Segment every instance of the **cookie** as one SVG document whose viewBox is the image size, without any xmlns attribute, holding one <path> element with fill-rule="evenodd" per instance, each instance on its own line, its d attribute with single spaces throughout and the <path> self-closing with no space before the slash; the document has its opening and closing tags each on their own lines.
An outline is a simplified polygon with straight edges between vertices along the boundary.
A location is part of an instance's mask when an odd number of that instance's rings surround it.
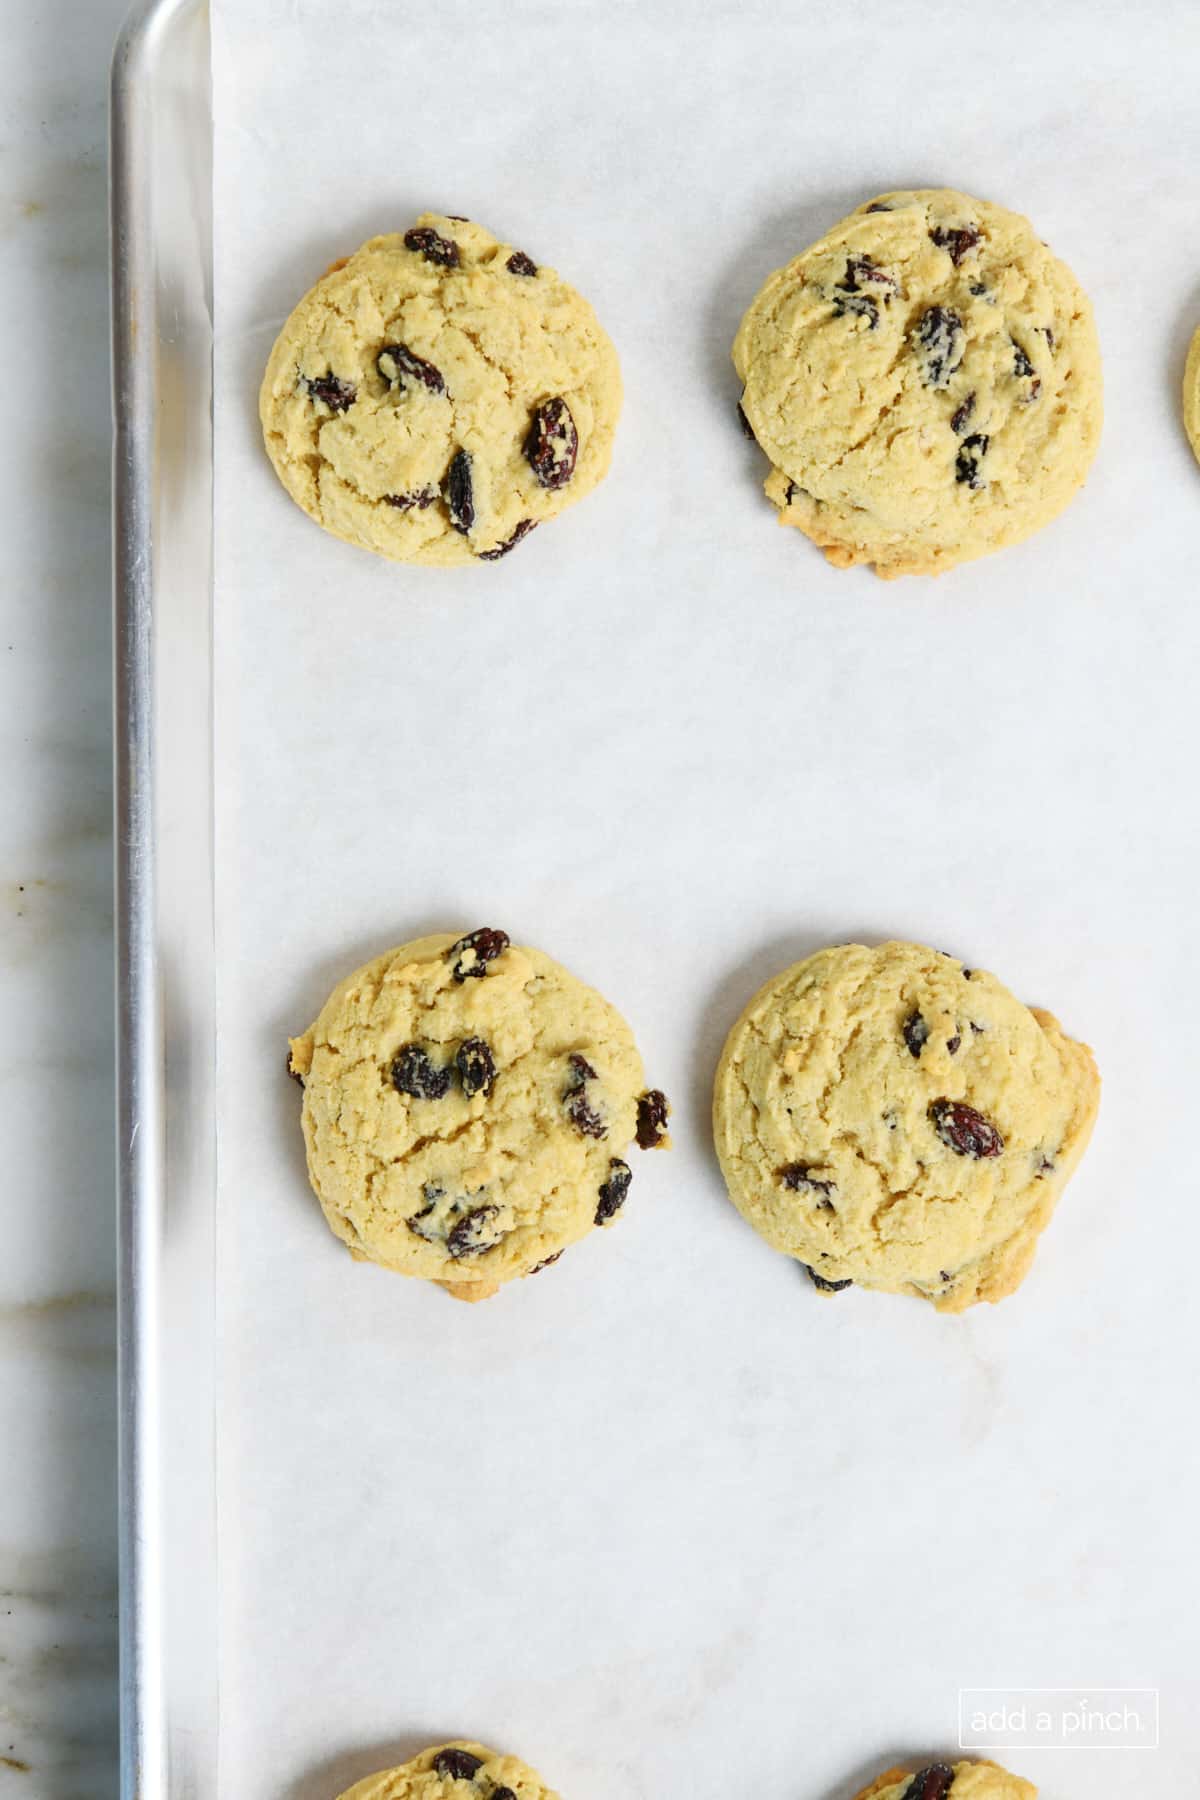
<svg viewBox="0 0 1200 1800">
<path fill-rule="evenodd" d="M 714 1100 L 715 1141 L 729 1193 L 742 1214 L 771 1245 L 802 1262 L 819 1290 L 834 1291 L 852 1285 L 925 1297 L 941 1310 L 954 1312 L 1011 1294 L 1029 1269 L 1038 1237 L 1086 1146 L 1098 1108 L 1099 1080 L 1090 1050 L 1066 1036 L 1051 1014 L 1022 1005 L 994 977 L 920 945 L 890 941 L 874 949 L 852 944 L 822 950 L 766 983 L 730 1032 L 717 1072 Z"/>
<path fill-rule="evenodd" d="M 742 417 L 773 465 L 764 487 L 782 522 L 800 528 L 839 568 L 869 562 L 880 576 L 935 573 L 1026 538 L 1060 512 L 1083 482 L 1098 445 L 1102 420 L 1101 362 L 1091 306 L 1074 277 L 1018 214 L 951 190 L 892 192 L 865 204 L 766 282 L 741 322 L 732 356 L 743 385 Z"/>
<path fill-rule="evenodd" d="M 624 1204 L 632 1179 L 627 1147 L 664 1147 L 668 1106 L 660 1090 L 646 1092 L 642 1062 L 628 1024 L 606 1000 L 540 951 L 513 945 L 504 931 L 482 928 L 463 937 L 447 933 L 404 944 L 354 972 L 337 987 L 308 1031 L 291 1041 L 289 1067 L 304 1085 L 303 1122 L 310 1180 L 332 1229 L 355 1257 L 440 1284 L 458 1299 L 481 1300 L 515 1277 L 535 1273 L 596 1226 L 612 1224 Z"/>
<path fill-rule="evenodd" d="M 1191 341 L 1186 362 L 1183 389 L 1183 418 L 1188 437 L 1196 457 L 1200 461 L 1200 328 L 1198 328 Z"/>
<path fill-rule="evenodd" d="M 914 1772 L 895 1767 L 885 1772 L 856 1796 L 854 1800 L 1037 1800 L 1037 1789 L 1033 1784 L 1009 1773 L 996 1764 L 987 1760 L 932 1764 Z"/>
<path fill-rule="evenodd" d="M 534 1770 L 515 1758 L 502 1755 L 479 1744 L 457 1741 L 427 1750 L 404 1765 L 369 1776 L 339 1796 L 337 1800 L 560 1800 Z"/>
<path fill-rule="evenodd" d="M 337 537 L 392 559 L 438 565 L 496 561 L 598 484 L 608 470 L 622 395 L 618 356 L 588 303 L 554 272 L 469 221 L 426 213 L 410 231 L 376 237 L 328 271 L 294 309 L 272 350 L 260 394 L 260 413 L 267 451 L 286 490 L 304 511 Z"/>
</svg>

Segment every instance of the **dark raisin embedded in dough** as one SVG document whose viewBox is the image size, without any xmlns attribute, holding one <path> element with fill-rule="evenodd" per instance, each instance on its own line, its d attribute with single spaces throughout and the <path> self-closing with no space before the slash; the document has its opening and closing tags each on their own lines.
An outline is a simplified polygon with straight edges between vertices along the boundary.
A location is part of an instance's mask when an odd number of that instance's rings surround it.
<svg viewBox="0 0 1200 1800">
<path fill-rule="evenodd" d="M 459 1780 L 472 1780 L 483 1766 L 482 1759 L 463 1749 L 451 1747 L 441 1750 L 436 1757 L 433 1766 L 436 1773 L 444 1777 Z"/>
<path fill-rule="evenodd" d="M 478 560 L 493 561 L 500 560 L 536 528 L 537 520 L 523 519 L 518 522 L 509 538 L 493 548 L 478 553 Z"/>
<path fill-rule="evenodd" d="M 873 331 L 877 328 L 879 320 L 879 309 L 877 301 L 871 296 L 857 291 L 845 291 L 839 288 L 835 290 L 833 302 L 835 317 L 851 316 L 865 318 L 868 322 L 868 329 Z"/>
<path fill-rule="evenodd" d="M 472 1098 L 479 1094 L 488 1094 L 496 1078 L 496 1066 L 491 1049 L 483 1039 L 471 1038 L 463 1042 L 456 1053 L 455 1062 L 460 1075 L 463 1091 L 467 1098 Z"/>
<path fill-rule="evenodd" d="M 597 1079 L 596 1070 L 581 1054 L 572 1053 L 568 1060 L 570 1072 L 567 1085 L 563 1092 L 563 1105 L 571 1122 L 583 1136 L 599 1139 L 606 1135 L 606 1124 L 587 1098 L 587 1084 Z"/>
<path fill-rule="evenodd" d="M 506 1786 L 493 1788 L 487 1800 L 517 1800 L 517 1797 L 512 1789 Z"/>
<path fill-rule="evenodd" d="M 1051 326 L 1041 328 L 1046 339 L 1048 346 L 1053 349 L 1055 341 L 1054 333 Z"/>
<path fill-rule="evenodd" d="M 538 265 L 525 252 L 515 249 L 507 260 L 506 266 L 509 271 L 515 275 L 528 278 L 536 276 L 538 272 Z"/>
<path fill-rule="evenodd" d="M 409 511 L 415 509 L 425 509 L 435 502 L 439 497 L 436 489 L 427 489 L 422 491 L 406 494 L 391 494 L 383 496 L 384 502 L 390 506 L 401 511 Z"/>
<path fill-rule="evenodd" d="M 381 350 L 377 358 L 377 368 L 382 377 L 391 383 L 402 385 L 405 377 L 418 382 L 434 393 L 445 393 L 445 383 L 441 372 L 429 362 L 419 357 L 404 344 L 387 344 Z"/>
<path fill-rule="evenodd" d="M 459 266 L 460 254 L 457 242 L 442 237 L 430 227 L 414 227 L 404 234 L 404 243 L 406 248 L 421 255 L 429 262 L 442 267 L 453 268 Z"/>
<path fill-rule="evenodd" d="M 957 228 L 938 226 L 932 228 L 929 235 L 936 246 L 947 251 L 956 267 L 968 252 L 976 247 L 980 240 L 980 230 L 975 224 Z"/>
<path fill-rule="evenodd" d="M 981 282 L 970 283 L 968 292 L 975 297 L 984 297 L 988 295 L 989 291 L 985 283 Z"/>
<path fill-rule="evenodd" d="M 822 1196 L 821 1203 L 832 1210 L 831 1194 L 835 1191 L 835 1184 L 831 1181 L 815 1178 L 811 1172 L 813 1166 L 802 1162 L 796 1162 L 782 1166 L 776 1171 L 777 1177 L 785 1188 L 791 1191 L 812 1191 Z"/>
<path fill-rule="evenodd" d="M 465 450 L 459 449 L 451 460 L 447 473 L 445 495 L 452 528 L 464 535 L 470 532 L 475 520 L 475 511 L 471 459 Z"/>
<path fill-rule="evenodd" d="M 982 477 L 981 466 L 989 445 L 989 435 L 981 433 L 973 433 L 963 440 L 956 457 L 955 476 L 957 484 L 964 484 L 973 489 L 979 489 L 986 485 Z M 970 971 L 964 971 L 965 978 L 970 979 Z"/>
<path fill-rule="evenodd" d="M 305 1084 L 305 1077 L 294 1066 L 290 1048 L 286 1057 L 286 1069 L 289 1076 L 303 1088 Z"/>
<path fill-rule="evenodd" d="M 421 1223 L 434 1211 L 434 1204 L 431 1200 L 427 1205 L 406 1219 L 406 1223 L 409 1230 L 426 1241 L 432 1241 Z"/>
<path fill-rule="evenodd" d="M 311 396 L 327 405 L 334 414 L 345 413 L 354 402 L 357 394 L 356 385 L 330 373 L 324 376 L 308 379 L 306 383 Z"/>
<path fill-rule="evenodd" d="M 853 1285 L 853 1281 L 849 1279 L 830 1281 L 818 1274 L 812 1266 L 802 1263 L 801 1266 L 808 1275 L 813 1285 L 820 1291 L 830 1293 L 840 1292 Z"/>
<path fill-rule="evenodd" d="M 484 1252 L 499 1242 L 501 1234 L 495 1229 L 495 1222 L 499 1215 L 499 1207 L 488 1204 L 473 1209 L 464 1215 L 454 1226 L 447 1236 L 447 1248 L 452 1258 L 459 1259 Z"/>
<path fill-rule="evenodd" d="M 755 434 L 741 403 L 737 404 L 737 413 L 742 433 L 749 441 L 757 441 Z"/>
<path fill-rule="evenodd" d="M 905 1019 L 902 1029 L 905 1043 L 913 1058 L 919 1058 L 929 1035 L 929 1027 L 919 1010 L 915 1010 Z"/>
<path fill-rule="evenodd" d="M 997 1157 L 1004 1149 L 1004 1140 L 996 1126 L 982 1114 L 965 1102 L 939 1098 L 930 1104 L 928 1116 L 940 1140 L 958 1154 L 976 1159 Z"/>
<path fill-rule="evenodd" d="M 941 388 L 946 386 L 951 375 L 961 362 L 964 348 L 962 320 L 952 309 L 934 305 L 924 313 L 917 328 L 918 349 L 922 364 L 922 382 L 928 387 Z"/>
<path fill-rule="evenodd" d="M 954 1769 L 946 1764 L 940 1763 L 929 1766 L 915 1774 L 904 1792 L 903 1800 L 945 1800 L 950 1793 L 954 1780 Z"/>
<path fill-rule="evenodd" d="M 570 481 L 575 469 L 578 450 L 578 433 L 572 416 L 565 400 L 558 395 L 544 402 L 535 409 L 523 451 L 541 487 L 553 490 L 561 489 Z"/>
<path fill-rule="evenodd" d="M 648 1090 L 638 1099 L 636 1134 L 636 1141 L 640 1149 L 647 1150 L 659 1147 L 667 1136 L 667 1124 L 670 1108 L 667 1098 L 661 1090 Z"/>
<path fill-rule="evenodd" d="M 1014 374 L 1020 378 L 1028 377 L 1034 374 L 1034 366 L 1025 350 L 1015 339 L 1011 339 L 1014 353 Z"/>
<path fill-rule="evenodd" d="M 564 1254 L 563 1250 L 559 1250 L 535 1265 L 527 1271 L 527 1275 L 533 1275 L 556 1263 Z"/>
<path fill-rule="evenodd" d="M 614 1216 L 625 1202 L 632 1180 L 632 1171 L 624 1160 L 615 1158 L 610 1160 L 610 1171 L 608 1179 L 600 1186 L 598 1202 L 594 1218 L 595 1225 L 602 1225 Z"/>
<path fill-rule="evenodd" d="M 399 1093 L 426 1100 L 437 1100 L 446 1096 L 451 1084 L 452 1072 L 449 1067 L 435 1065 L 424 1048 L 417 1044 L 411 1043 L 402 1047 L 392 1062 L 390 1073 L 392 1084 Z"/>
<path fill-rule="evenodd" d="M 947 1040 L 946 1050 L 951 1056 L 956 1055 L 961 1045 L 961 1035 L 957 1033 Z"/>
<path fill-rule="evenodd" d="M 873 258 L 865 253 L 848 258 L 846 271 L 839 286 L 844 292 L 853 293 L 860 290 L 864 284 L 873 284 L 893 293 L 898 292 L 898 283 L 894 277 L 876 264 Z"/>
<path fill-rule="evenodd" d="M 877 202 L 873 202 L 864 209 L 867 214 L 886 212 L 893 209 L 889 203 Z"/>
<path fill-rule="evenodd" d="M 1049 1174 L 1055 1171 L 1056 1165 L 1053 1159 L 1043 1153 L 1038 1156 L 1035 1179 L 1043 1179 Z"/>
<path fill-rule="evenodd" d="M 950 422 L 952 430 L 958 435 L 962 435 L 974 411 L 976 402 L 976 395 L 973 390 L 963 400 L 956 409 L 951 418 Z"/>
<path fill-rule="evenodd" d="M 446 956 L 453 966 L 452 972 L 455 981 L 461 982 L 469 978 L 486 977 L 488 965 L 506 951 L 510 945 L 509 934 L 497 928 L 479 928 L 459 940 L 448 949 Z"/>
</svg>

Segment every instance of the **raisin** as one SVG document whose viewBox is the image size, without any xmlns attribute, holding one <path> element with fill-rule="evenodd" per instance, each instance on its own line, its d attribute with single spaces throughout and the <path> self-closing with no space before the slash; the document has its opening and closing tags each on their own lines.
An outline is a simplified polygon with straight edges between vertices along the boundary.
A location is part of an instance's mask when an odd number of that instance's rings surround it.
<svg viewBox="0 0 1200 1800">
<path fill-rule="evenodd" d="M 452 1076 L 450 1068 L 436 1066 L 422 1047 L 412 1042 L 400 1050 L 391 1064 L 390 1079 L 398 1092 L 420 1099 L 435 1100 L 445 1097 L 450 1088 Z"/>
<path fill-rule="evenodd" d="M 737 414 L 743 436 L 750 441 L 757 441 L 755 434 L 741 403 L 737 404 Z"/>
<path fill-rule="evenodd" d="M 1055 1170 L 1056 1166 L 1054 1160 L 1043 1153 L 1039 1157 L 1035 1175 L 1035 1179 L 1043 1179 Z"/>
<path fill-rule="evenodd" d="M 1052 350 L 1055 343 L 1055 339 L 1053 329 L 1049 326 L 1041 328 L 1046 339 L 1048 345 Z"/>
<path fill-rule="evenodd" d="M 974 411 L 976 402 L 976 395 L 973 390 L 964 399 L 956 409 L 950 420 L 951 428 L 958 436 L 962 434 Z"/>
<path fill-rule="evenodd" d="M 459 1259 L 463 1257 L 482 1253 L 492 1247 L 500 1240 L 494 1228 L 494 1222 L 499 1215 L 498 1206 L 488 1204 L 472 1209 L 461 1218 L 449 1233 L 447 1239 L 447 1248 L 452 1258 Z"/>
<path fill-rule="evenodd" d="M 446 499 L 452 528 L 465 536 L 474 525 L 475 515 L 471 459 L 467 452 L 460 448 L 451 460 L 446 476 Z"/>
<path fill-rule="evenodd" d="M 812 1191 L 822 1195 L 822 1203 L 832 1210 L 832 1203 L 829 1197 L 835 1189 L 835 1184 L 831 1181 L 814 1178 L 811 1172 L 813 1166 L 800 1162 L 783 1165 L 777 1171 L 777 1177 L 785 1188 L 791 1191 Z"/>
<path fill-rule="evenodd" d="M 632 1180 L 632 1172 L 628 1164 L 621 1159 L 610 1159 L 610 1171 L 608 1179 L 600 1186 L 598 1202 L 593 1222 L 598 1226 L 605 1223 L 617 1213 L 625 1202 Z"/>
<path fill-rule="evenodd" d="M 985 283 L 981 282 L 975 282 L 969 285 L 969 293 L 975 297 L 986 297 L 989 291 Z"/>
<path fill-rule="evenodd" d="M 507 555 L 519 543 L 536 528 L 537 520 L 523 519 L 518 522 L 509 538 L 491 549 L 479 552 L 479 560 L 496 561 Z"/>
<path fill-rule="evenodd" d="M 506 267 L 512 274 L 524 277 L 535 277 L 538 273 L 538 265 L 525 252 L 515 249 L 507 260 Z"/>
<path fill-rule="evenodd" d="M 606 1135 L 606 1124 L 587 1099 L 586 1084 L 597 1078 L 595 1069 L 581 1054 L 573 1053 L 569 1058 L 570 1075 L 562 1096 L 565 1109 L 573 1125 L 584 1136 L 599 1139 Z"/>
<path fill-rule="evenodd" d="M 1005 1145 L 999 1130 L 983 1115 L 965 1102 L 941 1098 L 931 1103 L 927 1114 L 942 1142 L 958 1154 L 976 1159 L 991 1158 L 1000 1155 Z"/>
<path fill-rule="evenodd" d="M 463 1749 L 451 1747 L 441 1750 L 436 1756 L 433 1766 L 435 1772 L 444 1777 L 459 1780 L 472 1780 L 483 1766 L 482 1759 Z"/>
<path fill-rule="evenodd" d="M 470 978 L 485 977 L 487 966 L 509 948 L 510 942 L 508 934 L 497 928 L 478 928 L 453 944 L 445 954 L 453 965 L 453 977 L 458 983 Z"/>
<path fill-rule="evenodd" d="M 490 1047 L 483 1039 L 471 1038 L 463 1042 L 454 1058 L 461 1078 L 463 1091 L 468 1099 L 480 1094 L 488 1095 L 496 1077 L 496 1066 Z"/>
<path fill-rule="evenodd" d="M 439 497 L 436 489 L 428 489 L 409 494 L 391 494 L 383 496 L 385 503 L 401 511 L 409 511 L 415 509 L 425 509 L 436 501 Z"/>
<path fill-rule="evenodd" d="M 292 1059 L 292 1054 L 289 1048 L 286 1058 L 285 1064 L 288 1075 L 303 1088 L 305 1084 L 305 1077 L 294 1067 Z"/>
<path fill-rule="evenodd" d="M 853 1281 L 849 1279 L 831 1281 L 819 1275 L 813 1267 L 804 1263 L 800 1264 L 808 1275 L 812 1283 L 819 1291 L 831 1293 L 839 1292 L 853 1285 Z"/>
<path fill-rule="evenodd" d="M 355 402 L 357 391 L 355 384 L 344 381 L 331 373 L 324 376 L 306 380 L 306 384 L 312 397 L 325 403 L 334 414 L 344 413 Z"/>
<path fill-rule="evenodd" d="M 433 393 L 445 393 L 445 382 L 441 373 L 434 365 L 419 357 L 404 344 L 387 344 L 381 350 L 377 358 L 377 367 L 381 376 L 391 383 L 402 385 L 405 376 L 421 383 Z"/>
<path fill-rule="evenodd" d="M 433 1204 L 431 1200 L 427 1205 L 406 1219 L 406 1223 L 409 1230 L 426 1241 L 433 1241 L 422 1227 L 422 1223 L 433 1211 Z"/>
<path fill-rule="evenodd" d="M 865 208 L 866 214 L 873 214 L 893 210 L 890 204 L 881 202 L 874 202 Z"/>
<path fill-rule="evenodd" d="M 1014 353 L 1014 374 L 1020 379 L 1034 374 L 1034 366 L 1025 350 L 1015 339 L 1011 339 Z"/>
<path fill-rule="evenodd" d="M 544 1259 L 527 1271 L 527 1275 L 533 1275 L 556 1263 L 564 1254 L 563 1250 L 554 1253 L 550 1256 Z"/>
<path fill-rule="evenodd" d="M 980 489 L 985 485 L 981 473 L 981 464 L 987 452 L 990 440 L 987 434 L 974 433 L 964 439 L 956 457 L 955 468 L 956 483 L 968 485 L 971 489 Z M 964 971 L 965 978 L 970 979 L 970 971 Z"/>
<path fill-rule="evenodd" d="M 920 1057 L 922 1049 L 929 1036 L 929 1028 L 919 1010 L 915 1010 L 905 1019 L 902 1029 L 905 1043 L 911 1054 L 915 1059 Z"/>
<path fill-rule="evenodd" d="M 904 1793 L 904 1800 L 946 1800 L 954 1781 L 954 1769 L 946 1764 L 941 1763 L 929 1766 L 915 1774 Z"/>
<path fill-rule="evenodd" d="M 665 1094 L 660 1090 L 648 1090 L 638 1099 L 636 1141 L 639 1148 L 645 1150 L 657 1148 L 666 1137 L 666 1129 L 670 1108 Z"/>
<path fill-rule="evenodd" d="M 898 284 L 895 278 L 879 267 L 869 255 L 862 254 L 848 258 L 845 275 L 839 285 L 842 290 L 848 293 L 859 291 L 860 285 L 865 282 L 880 286 L 894 293 L 898 291 Z"/>
<path fill-rule="evenodd" d="M 512 1789 L 506 1786 L 493 1788 L 488 1800 L 517 1800 L 517 1797 Z"/>
<path fill-rule="evenodd" d="M 951 1056 L 956 1055 L 961 1045 L 961 1035 L 957 1033 L 947 1040 L 946 1050 Z"/>
<path fill-rule="evenodd" d="M 420 254 L 430 263 L 447 268 L 458 267 L 460 259 L 459 247 L 455 241 L 440 237 L 431 227 L 414 227 L 405 233 L 404 240 L 405 247 Z"/>
<path fill-rule="evenodd" d="M 873 331 L 877 328 L 879 319 L 879 309 L 877 301 L 871 296 L 854 291 L 846 292 L 835 289 L 834 304 L 835 317 L 842 317 L 847 315 L 865 318 L 868 322 L 868 329 Z"/>
<path fill-rule="evenodd" d="M 959 315 L 951 309 L 935 306 L 928 309 L 921 318 L 917 331 L 919 349 L 923 364 L 922 379 L 925 386 L 936 388 L 945 387 L 951 375 L 961 361 L 964 347 L 962 341 L 963 326 Z"/>
<path fill-rule="evenodd" d="M 578 450 L 578 433 L 566 401 L 560 397 L 553 397 L 535 408 L 523 450 L 538 482 L 544 488 L 555 490 L 566 486 L 574 473 Z"/>
<path fill-rule="evenodd" d="M 980 229 L 976 226 L 971 225 L 963 227 L 934 227 L 929 234 L 934 244 L 948 252 L 954 265 L 958 266 L 967 252 L 976 247 L 980 240 Z"/>
</svg>

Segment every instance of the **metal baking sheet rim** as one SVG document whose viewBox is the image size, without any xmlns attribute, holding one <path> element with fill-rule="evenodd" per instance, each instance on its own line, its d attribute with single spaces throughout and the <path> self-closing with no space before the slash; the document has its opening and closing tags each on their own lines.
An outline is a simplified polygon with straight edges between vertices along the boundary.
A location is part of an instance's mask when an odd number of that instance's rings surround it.
<svg viewBox="0 0 1200 1800">
<path fill-rule="evenodd" d="M 172 1284 L 172 1258 L 213 1232 L 212 1207 L 197 1220 L 177 1202 L 215 1167 L 211 1064 L 212 833 L 182 833 L 174 788 L 201 790 L 211 779 L 211 84 L 207 0 L 136 0 L 115 43 L 110 92 L 110 200 L 113 450 L 114 717 L 116 958 L 121 1795 L 134 1800 L 217 1791 L 209 1772 L 216 1754 L 215 1473 L 211 1363 Z M 171 1349 L 191 1337 L 187 1395 L 175 1395 Z M 187 1638 L 171 1628 L 175 1585 L 186 1586 Z M 165 1585 L 165 1527 L 192 1552 L 174 1560 Z M 172 1122 L 172 1087 L 187 1082 L 187 1126 Z M 192 557 L 183 573 L 177 555 L 186 545 Z"/>
</svg>

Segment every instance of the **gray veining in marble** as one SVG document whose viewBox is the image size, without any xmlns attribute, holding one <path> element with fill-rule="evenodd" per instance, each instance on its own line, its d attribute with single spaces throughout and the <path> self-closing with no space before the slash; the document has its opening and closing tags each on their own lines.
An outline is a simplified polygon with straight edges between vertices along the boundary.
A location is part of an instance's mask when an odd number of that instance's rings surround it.
<svg viewBox="0 0 1200 1800">
<path fill-rule="evenodd" d="M 6 1105 L 5 1251 L 0 1261 L 0 1797 L 4 1800 L 99 1800 L 116 1793 L 116 1614 L 110 770 L 109 446 L 106 147 L 108 61 L 125 0 L 0 0 L 0 246 L 8 327 L 7 451 L 0 501 L 6 578 L 0 585 L 0 666 L 3 670 L 0 905 L 5 1027 L 0 1044 L 0 1077 Z"/>
</svg>

